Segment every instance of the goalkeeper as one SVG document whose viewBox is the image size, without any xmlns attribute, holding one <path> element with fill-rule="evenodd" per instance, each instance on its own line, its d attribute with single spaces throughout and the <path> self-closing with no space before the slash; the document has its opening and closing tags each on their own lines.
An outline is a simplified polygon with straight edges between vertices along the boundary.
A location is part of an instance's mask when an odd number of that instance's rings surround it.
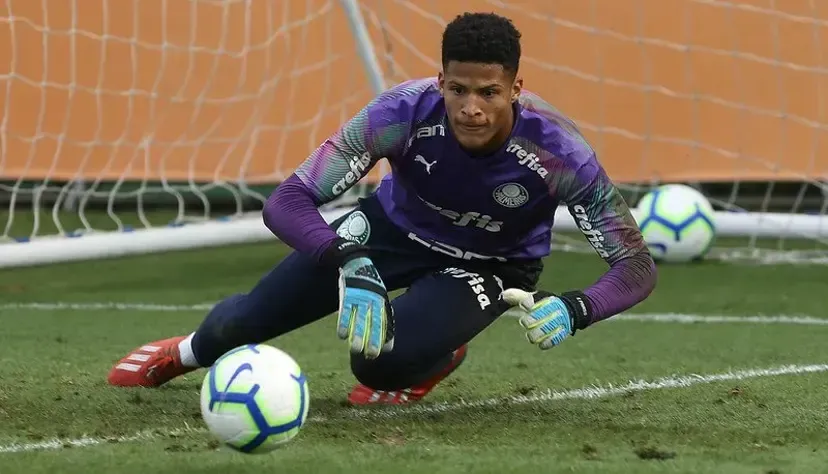
<svg viewBox="0 0 828 474">
<path fill-rule="evenodd" d="M 143 344 L 117 362 L 107 377 L 112 385 L 156 387 L 200 367 L 209 367 L 219 356 L 241 344 L 265 342 L 336 312 L 337 336 L 348 343 L 356 385 L 347 398 L 353 404 L 383 403 L 397 404 L 420 400 L 465 360 L 468 342 L 510 308 L 518 309 L 525 338 L 543 350 L 555 347 L 577 332 L 637 304 L 649 295 L 657 282 L 655 265 L 627 205 L 575 125 L 537 95 L 525 90 L 519 73 L 520 35 L 509 19 L 490 13 L 465 13 L 447 25 L 442 36 L 442 70 L 436 77 L 407 81 L 380 94 L 323 143 L 270 196 L 263 211 L 264 222 L 273 233 L 295 251 L 278 264 L 247 293 L 232 295 L 215 305 L 194 333 Z M 535 288 L 549 250 L 554 213 L 564 202 L 589 243 L 610 267 L 590 287 L 559 292 Z M 383 157 L 393 169 L 373 194 L 359 202 L 358 208 L 329 225 L 316 209 L 353 187 Z M 390 301 L 388 291 L 402 288 L 408 291 Z"/>
</svg>

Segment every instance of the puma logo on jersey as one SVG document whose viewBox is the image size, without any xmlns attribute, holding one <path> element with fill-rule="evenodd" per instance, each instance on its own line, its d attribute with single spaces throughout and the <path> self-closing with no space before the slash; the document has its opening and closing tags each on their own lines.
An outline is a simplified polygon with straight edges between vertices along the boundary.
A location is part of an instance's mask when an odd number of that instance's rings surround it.
<svg viewBox="0 0 828 474">
<path fill-rule="evenodd" d="M 507 152 L 515 154 L 518 159 L 518 164 L 525 166 L 531 170 L 536 172 L 541 178 L 545 178 L 548 174 L 548 171 L 539 164 L 540 158 L 534 153 L 529 153 L 519 144 L 512 142 L 506 148 Z"/>
<path fill-rule="evenodd" d="M 575 205 L 572 209 L 574 213 L 575 220 L 579 228 L 591 245 L 601 257 L 605 258 L 609 257 L 609 254 L 603 245 L 605 238 L 600 230 L 594 228 L 585 209 L 582 205 Z"/>
<path fill-rule="evenodd" d="M 453 225 L 460 227 L 467 227 L 472 226 L 486 231 L 495 233 L 501 231 L 504 222 L 493 220 L 493 217 L 476 211 L 461 212 L 455 211 L 438 206 L 420 198 L 422 202 L 435 211 L 451 220 Z"/>
<path fill-rule="evenodd" d="M 430 163 L 421 155 L 417 154 L 415 157 L 415 162 L 421 163 L 425 166 L 427 174 L 431 174 L 431 167 L 437 163 L 437 161 L 436 160 Z"/>
<path fill-rule="evenodd" d="M 332 186 L 331 191 L 335 197 L 336 196 L 344 192 L 362 178 L 364 174 L 371 164 L 372 159 L 370 153 L 366 152 L 359 156 L 352 156 L 347 163 L 350 170 L 338 181 Z"/>
</svg>

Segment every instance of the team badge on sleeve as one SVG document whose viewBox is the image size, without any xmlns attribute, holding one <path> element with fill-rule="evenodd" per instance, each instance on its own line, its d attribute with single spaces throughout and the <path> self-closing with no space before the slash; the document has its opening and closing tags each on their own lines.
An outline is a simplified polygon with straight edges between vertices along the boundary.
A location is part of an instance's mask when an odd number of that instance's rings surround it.
<svg viewBox="0 0 828 474">
<path fill-rule="evenodd" d="M 365 214 L 361 211 L 355 211 L 348 216 L 339 226 L 336 231 L 339 236 L 348 240 L 356 242 L 361 245 L 365 245 L 369 239 L 370 235 L 370 224 Z"/>
</svg>

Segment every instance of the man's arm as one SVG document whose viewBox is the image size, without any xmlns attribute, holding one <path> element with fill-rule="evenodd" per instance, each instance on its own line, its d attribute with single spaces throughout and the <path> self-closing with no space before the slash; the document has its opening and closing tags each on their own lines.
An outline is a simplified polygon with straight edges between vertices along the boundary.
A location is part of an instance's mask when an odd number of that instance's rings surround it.
<svg viewBox="0 0 828 474">
<path fill-rule="evenodd" d="M 584 160 L 577 160 L 581 163 L 576 170 L 561 165 L 550 181 L 550 189 L 560 192 L 581 231 L 592 246 L 611 267 L 594 284 L 582 291 L 577 290 L 556 294 L 543 290 L 532 293 L 516 288 L 506 289 L 502 295 L 504 302 L 521 309 L 519 321 L 526 331 L 527 340 L 544 350 L 557 346 L 576 331 L 626 310 L 645 299 L 654 289 L 656 281 L 656 267 L 639 229 L 624 199 L 594 157 Z M 554 163 L 564 163 L 561 159 Z"/>
<path fill-rule="evenodd" d="M 643 301 L 654 289 L 657 279 L 656 267 L 638 226 L 624 198 L 596 159 L 590 159 L 580 166 L 570 178 L 566 199 L 568 208 L 579 228 L 591 245 L 610 267 L 595 283 L 582 291 L 586 301 L 586 320 L 580 323 L 581 328 L 620 313 Z"/>
<path fill-rule="evenodd" d="M 297 169 L 292 175 L 274 190 L 263 208 L 263 221 L 272 233 L 291 247 L 320 261 L 327 247 L 340 237 L 328 225 L 317 210 L 319 206 L 333 200 L 352 187 L 371 170 L 378 160 L 398 155 L 403 145 L 408 127 L 405 116 L 409 105 L 404 99 L 412 97 L 419 93 L 420 88 L 416 83 L 407 82 L 388 90 L 373 100 L 316 149 Z"/>
</svg>

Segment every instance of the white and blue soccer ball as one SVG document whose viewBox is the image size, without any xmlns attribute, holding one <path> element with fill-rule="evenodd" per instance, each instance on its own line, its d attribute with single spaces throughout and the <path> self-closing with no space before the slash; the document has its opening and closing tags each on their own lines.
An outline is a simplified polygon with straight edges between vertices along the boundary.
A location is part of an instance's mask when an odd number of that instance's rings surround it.
<svg viewBox="0 0 828 474">
<path fill-rule="evenodd" d="M 305 376 L 294 359 L 283 351 L 271 346 L 262 344 L 250 344 L 233 349 L 218 359 L 206 374 L 201 387 L 201 411 L 203 419 L 211 433 L 226 446 L 244 453 L 267 453 L 295 438 L 302 428 L 307 418 L 309 403 L 308 383 Z"/>
<path fill-rule="evenodd" d="M 690 186 L 679 184 L 667 184 L 654 189 L 644 196 L 639 202 L 636 209 L 637 219 L 644 238 L 655 260 L 661 262 L 688 262 L 701 259 L 707 254 L 715 239 L 716 233 L 713 207 L 704 195 Z"/>
</svg>

